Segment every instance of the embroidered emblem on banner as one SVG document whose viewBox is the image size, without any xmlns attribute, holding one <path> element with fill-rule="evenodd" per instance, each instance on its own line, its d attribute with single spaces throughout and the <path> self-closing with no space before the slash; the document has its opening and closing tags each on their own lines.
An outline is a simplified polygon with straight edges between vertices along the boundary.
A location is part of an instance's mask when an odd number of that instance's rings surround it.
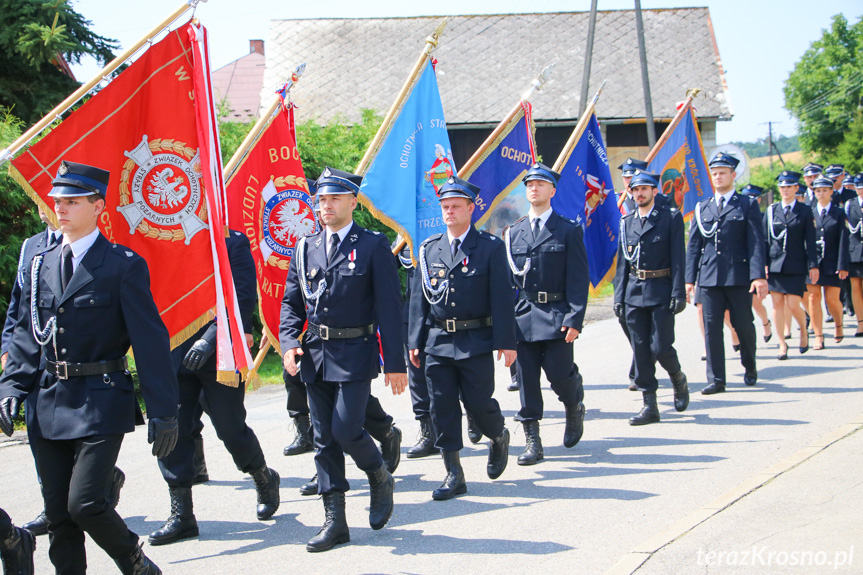
<svg viewBox="0 0 863 575">
<path fill-rule="evenodd" d="M 317 227 L 310 196 L 304 191 L 297 189 L 287 189 L 276 193 L 274 189 L 269 186 L 264 188 L 263 198 L 265 202 L 263 207 L 262 228 L 263 234 L 262 253 L 267 265 L 275 265 L 286 270 L 290 260 L 293 256 L 296 245 L 300 238 L 314 233 Z"/>
<path fill-rule="evenodd" d="M 123 151 L 127 159 L 121 175 L 119 211 L 126 219 L 130 229 L 129 233 L 134 234 L 136 230 L 146 237 L 161 240 L 176 241 L 183 240 L 187 246 L 196 233 L 208 229 L 206 222 L 206 208 L 199 179 L 201 167 L 198 151 L 188 147 L 184 143 L 169 139 L 158 139 L 148 142 L 148 136 L 144 135 L 141 142 L 131 151 Z"/>
</svg>

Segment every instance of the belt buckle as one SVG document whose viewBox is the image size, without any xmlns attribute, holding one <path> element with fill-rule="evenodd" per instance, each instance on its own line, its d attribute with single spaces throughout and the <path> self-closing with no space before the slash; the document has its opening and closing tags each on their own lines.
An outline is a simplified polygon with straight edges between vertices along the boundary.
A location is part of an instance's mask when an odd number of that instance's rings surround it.
<svg viewBox="0 0 863 575">
<path fill-rule="evenodd" d="M 640 270 L 636 270 L 636 275 L 637 279 L 642 280 L 643 280 L 647 279 L 646 272 L 646 270 L 644 270 L 638 269 Z"/>
<path fill-rule="evenodd" d="M 69 378 L 68 373 L 68 362 L 64 361 L 56 362 L 55 367 L 56 365 L 56 371 L 55 375 L 61 380 L 66 380 Z"/>
<path fill-rule="evenodd" d="M 541 291 L 537 293 L 537 303 L 541 303 L 543 304 L 548 302 L 548 293 L 546 292 Z"/>
<path fill-rule="evenodd" d="M 319 325 L 318 328 L 319 336 L 322 340 L 327 341 L 329 340 L 329 330 L 328 326 L 324 325 Z"/>
<path fill-rule="evenodd" d="M 446 320 L 445 321 L 446 327 L 446 331 L 450 333 L 452 333 L 456 332 L 456 320 L 454 319 L 448 319 Z"/>
</svg>

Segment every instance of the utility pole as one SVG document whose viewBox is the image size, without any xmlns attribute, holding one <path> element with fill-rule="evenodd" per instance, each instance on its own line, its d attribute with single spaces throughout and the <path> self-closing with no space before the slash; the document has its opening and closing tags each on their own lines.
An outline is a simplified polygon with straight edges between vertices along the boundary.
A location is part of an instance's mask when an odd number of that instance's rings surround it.
<svg viewBox="0 0 863 575">
<path fill-rule="evenodd" d="M 772 173 L 773 169 L 773 152 L 775 151 L 784 169 L 785 163 L 774 141 L 772 132 L 772 128 L 773 124 L 780 124 L 781 122 L 772 121 L 768 121 L 760 124 L 761 125 L 768 124 L 768 144 L 769 166 Z"/>
<path fill-rule="evenodd" d="M 579 112 L 579 118 L 583 114 L 587 106 L 590 75 L 595 32 L 598 0 L 592 0 L 591 7 L 586 50 Z"/>
<path fill-rule="evenodd" d="M 641 6 L 640 0 L 635 0 L 635 10 L 637 34 L 641 67 L 643 89 L 645 109 L 645 115 L 648 143 L 652 150 L 656 142 L 656 138 L 648 71 L 648 67 L 644 34 Z"/>
</svg>

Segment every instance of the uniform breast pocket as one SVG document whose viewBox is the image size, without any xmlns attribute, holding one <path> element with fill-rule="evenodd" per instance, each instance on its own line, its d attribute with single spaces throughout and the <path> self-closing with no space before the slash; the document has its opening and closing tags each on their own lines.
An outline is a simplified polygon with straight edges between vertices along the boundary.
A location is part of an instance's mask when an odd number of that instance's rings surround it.
<svg viewBox="0 0 863 575">
<path fill-rule="evenodd" d="M 75 308 L 93 308 L 106 307 L 110 305 L 111 301 L 110 293 L 106 292 L 96 292 L 75 297 L 73 304 Z"/>
<path fill-rule="evenodd" d="M 47 293 L 40 293 L 39 296 L 38 307 L 40 308 L 49 309 L 53 308 L 55 299 L 53 294 Z"/>
<path fill-rule="evenodd" d="M 104 329 L 105 322 L 113 319 L 109 316 L 107 308 L 111 305 L 111 294 L 107 292 L 95 292 L 81 295 L 74 298 L 73 303 L 75 310 L 75 329 L 85 333 L 97 333 Z"/>
<path fill-rule="evenodd" d="M 367 273 L 368 267 L 365 263 L 348 262 L 343 264 L 339 267 L 339 275 L 349 277 L 362 276 Z"/>
</svg>

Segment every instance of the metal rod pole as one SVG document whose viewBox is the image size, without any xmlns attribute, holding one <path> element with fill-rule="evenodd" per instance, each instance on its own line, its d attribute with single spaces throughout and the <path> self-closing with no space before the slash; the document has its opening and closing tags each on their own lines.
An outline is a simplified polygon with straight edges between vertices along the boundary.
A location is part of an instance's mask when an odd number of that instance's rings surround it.
<svg viewBox="0 0 863 575">
<path fill-rule="evenodd" d="M 648 67 L 640 0 L 635 0 L 635 10 L 637 34 L 641 69 L 644 99 L 646 124 L 648 141 L 649 146 L 653 147 L 656 142 L 656 137 L 649 80 Z"/>
<path fill-rule="evenodd" d="M 587 106 L 588 93 L 591 69 L 594 40 L 595 35 L 596 19 L 598 0 L 592 0 L 591 5 L 586 49 L 581 93 L 579 115 L 581 116 L 584 112 Z"/>
<path fill-rule="evenodd" d="M 582 114 L 577 124 L 560 153 L 552 168 L 555 172 L 560 172 L 570 156 L 572 151 L 586 128 L 588 122 L 593 113 L 596 104 L 606 83 L 605 79 L 597 92 Z"/>
</svg>

